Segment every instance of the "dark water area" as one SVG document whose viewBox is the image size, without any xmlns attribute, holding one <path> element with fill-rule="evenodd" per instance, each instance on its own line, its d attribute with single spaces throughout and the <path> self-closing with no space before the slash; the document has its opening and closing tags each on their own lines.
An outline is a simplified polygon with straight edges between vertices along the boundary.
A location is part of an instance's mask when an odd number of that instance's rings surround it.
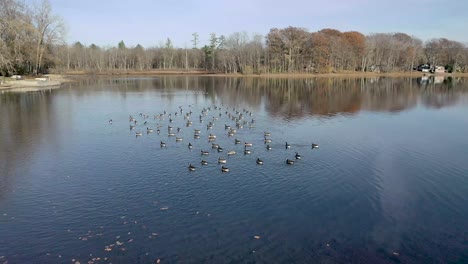
<svg viewBox="0 0 468 264">
<path fill-rule="evenodd" d="M 163 77 L 107 78 L 88 79 L 54 90 L 31 93 L 0 93 L 0 263 L 153 263 L 157 259 L 166 263 L 468 263 L 468 79 L 446 78 L 352 78 L 282 79 L 169 76 Z M 207 139 L 213 133 L 224 152 L 218 152 Z M 235 117 L 241 126 L 232 137 L 224 125 L 236 127 Z M 251 154 L 244 155 L 244 142 L 252 143 Z M 271 143 L 264 143 L 264 132 L 271 132 Z M 130 114 L 139 123 L 131 130 Z M 168 136 L 168 125 L 173 126 L 174 136 Z M 194 138 L 194 129 L 200 129 L 200 139 Z M 184 118 L 191 111 L 191 127 Z M 218 158 L 227 158 L 226 164 L 217 164 Z M 189 162 L 196 167 L 195 171 L 188 171 Z M 235 150 L 237 155 L 227 156 L 229 150 Z M 222 165 L 229 168 L 230 172 L 221 172 Z M 255 164 L 258 157 L 264 161 L 263 165 Z M 286 159 L 293 159 L 295 164 L 287 165 Z M 311 143 L 319 144 L 319 148 L 312 149 Z M 295 159 L 296 152 L 302 156 L 300 160 Z M 201 150 L 208 151 L 209 155 L 201 155 Z M 202 158 L 209 163 L 201 166 Z"/>
</svg>

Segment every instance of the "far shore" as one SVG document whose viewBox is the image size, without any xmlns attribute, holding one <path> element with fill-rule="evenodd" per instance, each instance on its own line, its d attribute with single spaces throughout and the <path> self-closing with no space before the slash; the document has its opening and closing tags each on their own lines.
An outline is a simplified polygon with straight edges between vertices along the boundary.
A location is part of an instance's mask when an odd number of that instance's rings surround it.
<svg viewBox="0 0 468 264">
<path fill-rule="evenodd" d="M 73 82 L 81 78 L 86 78 L 95 76 L 100 77 L 135 76 L 203 76 L 218 77 L 261 78 L 361 78 L 384 77 L 402 78 L 405 77 L 414 78 L 426 76 L 461 77 L 468 77 L 468 73 L 439 73 L 435 74 L 418 72 L 405 72 L 383 73 L 359 72 L 325 73 L 274 73 L 252 74 L 228 74 L 215 72 L 201 71 L 167 70 L 157 70 L 153 71 L 123 71 L 101 72 L 91 72 L 77 71 L 65 72 L 58 74 L 51 74 L 45 75 L 40 78 L 36 78 L 31 76 L 26 76 L 20 80 L 16 80 L 5 77 L 0 77 L 0 91 L 21 92 L 25 92 L 47 90 L 59 88 L 64 83 Z"/>
<path fill-rule="evenodd" d="M 225 77 L 246 77 L 269 78 L 307 78 L 324 77 L 328 78 L 339 77 L 350 77 L 354 78 L 369 77 L 411 77 L 434 76 L 468 77 L 468 73 L 435 73 L 437 74 L 418 72 L 419 71 L 405 72 L 377 73 L 371 72 L 351 72 L 329 73 L 272 73 L 250 74 L 230 74 L 217 72 L 190 70 L 155 70 L 151 71 L 112 71 L 94 72 L 76 71 L 64 72 L 64 76 L 141 76 L 153 76 L 176 75 L 204 76 Z"/>
</svg>

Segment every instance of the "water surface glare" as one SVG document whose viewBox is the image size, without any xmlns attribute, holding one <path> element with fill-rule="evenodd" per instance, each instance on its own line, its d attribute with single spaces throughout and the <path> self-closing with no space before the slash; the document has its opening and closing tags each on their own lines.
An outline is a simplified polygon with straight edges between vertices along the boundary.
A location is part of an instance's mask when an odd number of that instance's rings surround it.
<svg viewBox="0 0 468 264">
<path fill-rule="evenodd" d="M 69 263 L 75 261 L 97 263 L 153 263 L 158 259 L 165 263 L 468 263 L 468 79 L 458 78 L 334 78 L 295 79 L 165 76 L 159 77 L 109 78 L 87 79 L 56 90 L 22 94 L 0 93 L 0 263 Z M 251 154 L 244 154 L 244 142 L 252 143 Z M 271 132 L 271 143 L 264 143 L 264 132 Z M 233 136 L 229 136 L 225 124 L 237 129 Z M 185 117 L 190 111 L 192 124 L 188 126 Z M 200 129 L 200 139 L 194 138 L 194 129 Z M 208 142 L 208 134 L 217 135 L 214 142 Z M 220 144 L 222 151 L 212 148 L 212 143 Z M 218 157 L 227 159 L 226 164 L 218 164 Z M 169 124 L 176 136 L 168 136 Z M 221 165 L 229 167 L 229 172 L 221 172 Z M 264 165 L 256 164 L 256 158 L 263 159 Z M 287 158 L 296 161 L 291 165 L 286 164 Z M 189 163 L 197 167 L 191 173 Z M 296 151 L 302 157 L 295 160 Z M 226 155 L 233 150 L 237 155 Z"/>
</svg>

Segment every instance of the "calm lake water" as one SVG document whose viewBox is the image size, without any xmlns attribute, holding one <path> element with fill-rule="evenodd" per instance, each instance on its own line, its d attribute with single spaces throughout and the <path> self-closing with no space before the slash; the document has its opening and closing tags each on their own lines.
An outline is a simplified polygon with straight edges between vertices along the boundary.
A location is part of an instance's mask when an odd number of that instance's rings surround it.
<svg viewBox="0 0 468 264">
<path fill-rule="evenodd" d="M 0 93 L 0 263 L 139 263 L 153 263 L 158 259 L 165 263 L 468 263 L 468 79 L 415 78 L 319 79 L 273 79 L 169 76 L 165 77 L 107 78 L 84 80 L 56 90 L 22 94 Z M 228 115 L 239 117 L 243 127 L 230 137 L 224 125 L 237 125 Z M 216 141 L 225 151 L 217 152 L 207 140 L 210 133 L 217 135 Z M 217 157 L 226 158 L 230 172 L 222 173 Z M 271 151 L 264 145 L 264 132 L 271 132 Z M 251 154 L 243 155 L 244 142 L 252 143 Z M 184 116 L 191 110 L 193 124 L 188 128 Z M 181 141 L 167 135 L 169 123 Z M 139 121 L 134 130 L 130 129 L 129 115 Z M 200 129 L 200 139 L 194 139 L 194 129 Z M 188 163 L 195 165 L 197 170 L 189 172 Z M 228 150 L 235 150 L 237 155 L 227 157 Z M 286 165 L 286 158 L 297 161 L 292 165 Z M 256 165 L 257 157 L 263 159 L 264 165 Z M 319 144 L 320 148 L 312 150 L 311 143 Z M 210 121 L 214 123 L 211 131 L 206 128 Z M 299 153 L 303 159 L 295 160 L 295 152 Z M 205 167 L 200 164 L 202 158 L 209 163 Z M 209 151 L 209 155 L 201 156 L 201 150 Z M 235 144 L 234 139 L 240 139 L 242 144 Z M 155 132 L 146 134 L 147 127 Z M 156 134 L 159 123 L 161 134 Z M 161 148 L 160 141 L 168 145 Z"/>
</svg>

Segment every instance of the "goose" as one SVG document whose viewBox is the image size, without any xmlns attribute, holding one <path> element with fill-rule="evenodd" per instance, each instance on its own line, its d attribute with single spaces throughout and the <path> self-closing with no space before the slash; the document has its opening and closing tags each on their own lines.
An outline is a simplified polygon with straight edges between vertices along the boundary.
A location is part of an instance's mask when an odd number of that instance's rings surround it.
<svg viewBox="0 0 468 264">
<path fill-rule="evenodd" d="M 199 139 L 200 137 L 200 135 L 199 134 L 195 134 L 194 137 L 194 139 Z"/>
<path fill-rule="evenodd" d="M 181 132 L 181 128 L 178 127 L 177 130 L 178 134 L 179 133 Z"/>
<path fill-rule="evenodd" d="M 251 143 L 245 142 L 244 145 L 246 147 L 251 147 L 254 145 Z"/>
<path fill-rule="evenodd" d="M 134 123 L 136 125 L 139 123 L 135 120 Z"/>
<path fill-rule="evenodd" d="M 259 158 L 257 158 L 256 163 L 260 165 L 263 165 L 263 160 L 262 160 Z"/>
<path fill-rule="evenodd" d="M 154 130 L 150 128 L 147 128 L 147 133 L 153 133 Z"/>
<path fill-rule="evenodd" d="M 235 144 L 241 144 L 241 140 L 235 139 Z"/>
<path fill-rule="evenodd" d="M 176 139 L 176 142 L 180 142 L 184 139 L 180 137 L 176 137 L 175 141 Z"/>
<path fill-rule="evenodd" d="M 231 137 L 234 136 L 234 132 L 233 134 L 230 130 L 227 135 L 229 136 L 227 137 Z"/>
<path fill-rule="evenodd" d="M 113 122 L 111 118 L 109 121 L 109 124 L 112 124 Z"/>
<path fill-rule="evenodd" d="M 301 159 L 300 153 L 299 155 L 297 151 L 295 154 L 295 158 L 297 159 Z"/>
<path fill-rule="evenodd" d="M 221 168 L 221 172 L 229 172 L 229 168 L 222 166 Z"/>
<path fill-rule="evenodd" d="M 267 150 L 271 150 L 272 149 L 270 145 L 267 145 L 266 148 Z"/>
<path fill-rule="evenodd" d="M 209 152 L 207 151 L 201 150 L 201 155 L 209 155 Z"/>
<path fill-rule="evenodd" d="M 312 142 L 312 147 L 311 145 L 312 149 L 313 149 L 317 148 L 318 150 L 319 146 L 320 145 L 313 143 Z"/>
<path fill-rule="evenodd" d="M 212 125 L 208 124 L 207 126 L 207 130 L 212 129 L 214 127 Z"/>
<path fill-rule="evenodd" d="M 175 133 L 171 133 L 173 132 L 169 133 L 168 132 L 168 136 L 171 136 L 169 137 L 174 136 L 175 136 Z"/>
<path fill-rule="evenodd" d="M 169 120 L 170 123 L 173 123 L 173 119 L 171 117 Z"/>
<path fill-rule="evenodd" d="M 205 160 L 201 160 L 201 165 L 208 165 L 208 162 Z"/>
<path fill-rule="evenodd" d="M 215 149 L 219 148 L 220 147 L 219 144 L 212 143 L 212 148 Z"/>
<path fill-rule="evenodd" d="M 227 152 L 227 155 L 231 156 L 232 155 L 236 155 L 236 151 L 232 150 L 231 150 Z"/>
<path fill-rule="evenodd" d="M 230 126 L 225 124 L 225 128 L 226 130 L 232 128 Z"/>
<path fill-rule="evenodd" d="M 188 171 L 195 171 L 196 167 L 189 163 L 188 169 L 190 170 Z"/>
<path fill-rule="evenodd" d="M 245 147 L 244 152 L 245 156 L 247 154 L 251 154 L 251 150 L 250 150 Z"/>
<path fill-rule="evenodd" d="M 143 124 L 143 125 L 147 125 L 147 121 L 146 120 Z"/>
<path fill-rule="evenodd" d="M 200 134 L 202 132 L 198 129 L 194 129 L 194 133 L 196 134 Z"/>
<path fill-rule="evenodd" d="M 294 161 L 289 159 L 287 159 L 286 162 L 286 164 L 291 165 L 295 162 Z"/>
<path fill-rule="evenodd" d="M 166 143 L 165 143 L 161 141 L 160 142 L 160 147 L 166 147 Z"/>
<path fill-rule="evenodd" d="M 131 125 L 130 126 L 130 130 L 134 130 L 135 128 L 135 126 Z"/>
<path fill-rule="evenodd" d="M 186 127 L 190 127 L 192 125 L 192 121 L 188 121 L 186 124 Z"/>
<path fill-rule="evenodd" d="M 218 152 L 223 152 L 223 148 L 219 147 L 217 149 Z"/>
<path fill-rule="evenodd" d="M 210 139 L 216 139 L 216 135 L 212 134 L 211 134 L 207 137 Z"/>
<path fill-rule="evenodd" d="M 287 149 L 291 147 L 290 143 L 289 145 L 288 142 L 285 143 L 285 148 Z"/>
<path fill-rule="evenodd" d="M 160 129 L 157 129 L 157 134 L 160 134 Z"/>
<path fill-rule="evenodd" d="M 188 148 L 190 149 L 194 148 L 193 147 L 191 143 L 189 141 Z"/>
<path fill-rule="evenodd" d="M 273 141 L 265 136 L 264 138 L 264 142 L 266 143 L 270 143 Z"/>
<path fill-rule="evenodd" d="M 168 131 L 172 131 L 173 127 L 172 126 L 168 126 Z"/>
<path fill-rule="evenodd" d="M 226 164 L 227 160 L 225 159 L 223 159 L 219 157 L 218 160 L 218 164 L 222 164 L 220 163 Z"/>
<path fill-rule="evenodd" d="M 144 134 L 141 132 L 136 132 L 135 134 L 138 138 L 138 136 L 142 136 Z"/>
</svg>

